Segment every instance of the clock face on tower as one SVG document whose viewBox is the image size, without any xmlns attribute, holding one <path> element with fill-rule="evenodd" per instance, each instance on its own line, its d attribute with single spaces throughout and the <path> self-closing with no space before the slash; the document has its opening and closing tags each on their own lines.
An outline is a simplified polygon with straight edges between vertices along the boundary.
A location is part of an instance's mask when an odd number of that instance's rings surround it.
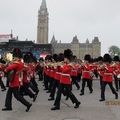
<svg viewBox="0 0 120 120">
<path fill-rule="evenodd" d="M 41 13 L 44 14 L 45 12 L 46 11 L 42 10 Z"/>
</svg>

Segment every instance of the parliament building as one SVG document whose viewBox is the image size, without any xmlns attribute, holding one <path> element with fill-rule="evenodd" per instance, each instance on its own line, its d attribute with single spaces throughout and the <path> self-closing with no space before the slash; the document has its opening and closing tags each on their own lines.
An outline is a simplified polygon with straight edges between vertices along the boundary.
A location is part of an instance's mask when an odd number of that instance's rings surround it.
<svg viewBox="0 0 120 120">
<path fill-rule="evenodd" d="M 61 41 L 59 42 L 56 40 L 54 34 L 53 37 L 50 43 L 52 46 L 52 51 L 53 55 L 55 52 L 56 54 L 63 53 L 65 49 L 70 49 L 72 50 L 74 55 L 76 55 L 78 59 L 83 59 L 85 55 L 86 54 L 90 54 L 91 56 L 91 57 L 95 58 L 101 55 L 101 43 L 98 38 L 99 37 L 94 37 L 94 38 L 91 43 L 90 43 L 88 39 L 84 42 L 86 43 L 80 43 L 78 38 L 76 37 L 78 36 L 74 36 L 73 39 L 71 37 L 71 43 L 61 43 Z M 42 5 L 41 3 L 40 10 L 38 12 L 38 18 L 37 35 L 37 43 L 40 44 L 48 44 L 48 40 L 49 24 L 49 14 L 47 9 L 46 2 L 45 0 L 42 0 Z"/>
</svg>

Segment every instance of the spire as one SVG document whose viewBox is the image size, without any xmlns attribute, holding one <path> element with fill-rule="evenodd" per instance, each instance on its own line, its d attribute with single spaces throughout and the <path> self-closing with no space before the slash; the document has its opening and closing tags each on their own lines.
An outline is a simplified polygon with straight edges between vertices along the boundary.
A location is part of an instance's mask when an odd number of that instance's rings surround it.
<svg viewBox="0 0 120 120">
<path fill-rule="evenodd" d="M 46 0 L 42 0 L 41 8 L 45 9 L 46 7 Z"/>
<path fill-rule="evenodd" d="M 52 40 L 55 41 L 55 37 L 53 33 L 53 35 Z"/>
<path fill-rule="evenodd" d="M 89 41 L 87 37 L 86 43 L 89 43 Z"/>
<path fill-rule="evenodd" d="M 51 43 L 56 41 L 55 38 L 54 33 L 51 41 Z"/>
</svg>

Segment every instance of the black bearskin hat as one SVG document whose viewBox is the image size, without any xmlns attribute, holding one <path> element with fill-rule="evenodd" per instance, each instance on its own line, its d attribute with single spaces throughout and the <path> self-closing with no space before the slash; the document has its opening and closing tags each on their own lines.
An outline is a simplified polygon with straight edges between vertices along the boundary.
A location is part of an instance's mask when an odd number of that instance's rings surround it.
<svg viewBox="0 0 120 120">
<path fill-rule="evenodd" d="M 96 59 L 91 58 L 90 61 L 90 63 L 96 62 L 94 60 Z"/>
<path fill-rule="evenodd" d="M 32 62 L 32 58 L 31 58 L 30 54 L 25 54 L 23 58 L 24 62 L 27 63 L 31 63 Z"/>
<path fill-rule="evenodd" d="M 62 53 L 61 52 L 58 56 L 58 60 L 59 62 L 64 61 L 64 54 Z"/>
<path fill-rule="evenodd" d="M 13 53 L 13 57 L 15 57 L 22 58 L 22 53 L 20 49 L 18 48 L 14 48 Z"/>
<path fill-rule="evenodd" d="M 53 59 L 54 58 L 50 55 L 47 55 L 45 58 L 45 60 L 52 61 Z"/>
<path fill-rule="evenodd" d="M 119 56 L 114 56 L 113 59 L 113 61 L 119 61 Z"/>
<path fill-rule="evenodd" d="M 103 58 L 103 62 L 107 62 L 111 63 L 112 61 L 112 59 L 110 55 L 106 53 L 107 54 L 104 54 Z"/>
<path fill-rule="evenodd" d="M 66 58 L 70 60 L 72 59 L 73 54 L 71 50 L 69 49 L 65 50 L 64 51 L 64 58 Z"/>
<path fill-rule="evenodd" d="M 89 62 L 91 61 L 91 56 L 88 54 L 87 53 L 84 57 L 84 61 L 85 60 Z"/>
<path fill-rule="evenodd" d="M 44 61 L 43 57 L 40 57 L 39 60 L 39 62 L 43 62 Z"/>
<path fill-rule="evenodd" d="M 101 62 L 103 61 L 103 57 L 101 56 L 98 57 L 98 62 L 102 61 Z"/>
<path fill-rule="evenodd" d="M 37 58 L 34 56 L 32 56 L 32 62 L 37 63 Z"/>
<path fill-rule="evenodd" d="M 73 55 L 71 61 L 72 62 L 77 62 L 77 56 Z"/>
<path fill-rule="evenodd" d="M 53 54 L 53 58 L 55 62 L 56 61 L 57 63 L 58 59 L 58 55 L 57 54 Z"/>
</svg>

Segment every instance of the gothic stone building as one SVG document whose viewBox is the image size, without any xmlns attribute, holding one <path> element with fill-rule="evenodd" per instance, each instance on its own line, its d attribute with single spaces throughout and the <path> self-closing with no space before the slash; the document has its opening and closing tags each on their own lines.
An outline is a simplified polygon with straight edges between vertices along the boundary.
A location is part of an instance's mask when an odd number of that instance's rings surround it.
<svg viewBox="0 0 120 120">
<path fill-rule="evenodd" d="M 74 55 L 76 55 L 78 59 L 83 59 L 85 55 L 86 54 L 90 54 L 92 58 L 96 58 L 101 55 L 101 41 L 100 43 L 98 37 L 94 37 L 94 38 L 90 44 L 88 38 L 85 43 L 80 43 L 77 37 L 78 36 L 73 37 L 73 39 L 71 43 L 63 43 L 59 42 L 58 44 L 57 39 L 56 41 L 54 35 L 51 41 L 51 43 L 53 47 L 53 53 L 60 54 L 58 53 L 63 53 L 65 49 L 70 49 L 72 50 Z"/>
<path fill-rule="evenodd" d="M 88 38 L 85 43 L 80 43 L 76 35 L 75 37 L 74 37 L 71 43 L 61 43 L 61 42 L 59 43 L 57 42 L 54 36 L 53 37 L 51 41 L 52 47 L 52 52 L 53 54 L 56 53 L 58 54 L 62 52 L 62 54 L 64 50 L 68 48 L 72 50 L 75 56 L 76 54 L 77 58 L 82 59 L 83 59 L 85 54 L 89 54 L 94 58 L 95 58 L 101 55 L 101 41 L 100 43 L 98 37 L 95 37 L 90 44 Z M 48 33 L 49 23 L 48 25 L 49 21 L 48 21 L 49 16 L 46 4 L 46 1 L 44 0 L 42 0 L 41 7 L 40 5 L 40 10 L 38 12 L 38 18 L 37 35 L 37 43 L 40 44 L 48 44 Z"/>
</svg>

